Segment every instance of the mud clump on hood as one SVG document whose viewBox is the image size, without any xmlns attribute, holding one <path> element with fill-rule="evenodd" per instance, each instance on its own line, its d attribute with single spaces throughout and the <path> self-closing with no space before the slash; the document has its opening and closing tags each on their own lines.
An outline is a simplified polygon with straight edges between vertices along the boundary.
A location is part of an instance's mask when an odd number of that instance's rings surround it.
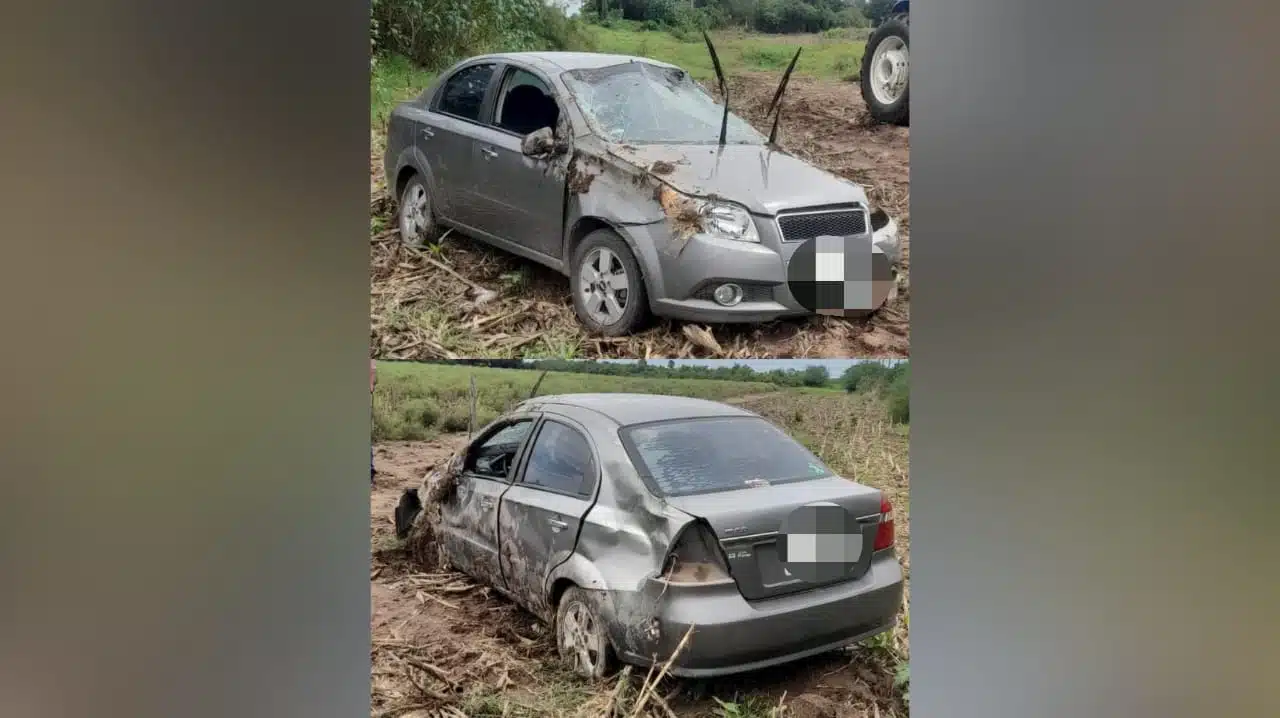
<svg viewBox="0 0 1280 718">
<path fill-rule="evenodd" d="M 656 161 L 650 166 L 648 171 L 657 175 L 669 175 L 675 171 L 675 166 L 673 163 L 663 160 Z"/>
<path fill-rule="evenodd" d="M 672 245 L 677 254 L 682 250 L 689 239 L 703 229 L 702 217 L 692 199 L 672 189 L 669 185 L 663 184 L 657 188 L 655 196 L 668 220 L 673 234 Z"/>
</svg>

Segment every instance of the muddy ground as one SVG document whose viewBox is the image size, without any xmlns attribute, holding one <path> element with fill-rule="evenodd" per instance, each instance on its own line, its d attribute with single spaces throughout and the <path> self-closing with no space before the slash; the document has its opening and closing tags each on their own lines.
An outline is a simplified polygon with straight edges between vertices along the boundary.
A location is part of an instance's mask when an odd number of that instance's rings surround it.
<svg viewBox="0 0 1280 718">
<path fill-rule="evenodd" d="M 584 333 L 571 307 L 567 278 L 540 266 L 451 233 L 441 245 L 421 252 L 402 247 L 394 231 L 393 207 L 382 176 L 382 138 L 375 133 L 371 140 L 371 342 L 376 356 L 393 359 L 530 356 L 613 357 L 902 357 L 909 355 L 909 129 L 871 124 L 855 83 L 796 77 L 792 77 L 783 108 L 779 139 L 784 148 L 815 165 L 864 185 L 872 201 L 898 219 L 904 247 L 904 271 L 908 279 L 899 297 L 869 318 L 854 320 L 826 317 L 782 320 L 763 325 L 699 325 L 662 321 L 637 336 L 602 340 Z M 780 78 L 774 74 L 742 74 L 730 79 L 730 106 L 766 134 L 769 129 L 762 116 Z M 476 305 L 477 288 L 496 291 L 498 298 Z"/>
<path fill-rule="evenodd" d="M 418 486 L 428 467 L 445 459 L 465 441 L 463 435 L 448 435 L 429 442 L 390 442 L 376 445 L 376 484 L 371 494 L 372 567 L 371 572 L 371 715 L 380 717 L 481 716 L 591 717 L 610 716 L 610 707 L 627 708 L 626 696 L 634 697 L 643 675 L 591 684 L 568 673 L 558 664 L 549 631 L 530 615 L 459 574 L 426 574 L 416 571 L 395 541 L 391 515 L 403 487 Z M 906 716 L 908 712 L 900 690 L 895 688 L 892 651 L 906 651 L 904 625 L 887 638 L 894 646 L 865 645 L 777 668 L 711 681 L 664 680 L 645 715 L 687 718 L 706 716 L 834 718 Z M 897 449 L 860 457 L 853 465 L 880 475 L 893 475 L 884 488 L 897 506 L 899 555 L 907 566 L 908 535 L 906 470 L 888 456 Z M 869 465 L 887 459 L 894 468 L 887 472 Z M 745 397 L 736 403 L 770 402 L 771 398 Z M 804 417 L 803 423 L 817 423 L 817 415 Z M 726 709 L 718 701 L 735 705 Z"/>
</svg>

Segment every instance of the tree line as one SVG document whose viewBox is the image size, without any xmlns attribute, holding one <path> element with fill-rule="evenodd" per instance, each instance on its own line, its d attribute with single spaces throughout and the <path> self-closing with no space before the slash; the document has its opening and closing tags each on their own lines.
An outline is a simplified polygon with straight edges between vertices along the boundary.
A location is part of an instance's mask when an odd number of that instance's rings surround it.
<svg viewBox="0 0 1280 718">
<path fill-rule="evenodd" d="M 588 21 L 607 25 L 622 20 L 639 22 L 649 29 L 702 30 L 734 28 L 766 33 L 789 33 L 818 32 L 841 27 L 863 28 L 874 25 L 886 16 L 893 0 L 585 0 L 580 14 Z"/>
<path fill-rule="evenodd" d="M 899 423 L 909 423 L 910 362 L 867 360 L 850 365 L 837 377 L 832 377 L 824 365 L 811 365 L 795 369 L 778 369 L 759 371 L 738 363 L 715 366 L 696 364 L 677 364 L 672 360 L 650 362 L 643 359 L 628 363 L 587 360 L 546 359 L 540 360 L 506 359 L 463 359 L 459 360 L 431 360 L 423 363 L 463 365 L 505 369 L 542 370 L 556 372 L 673 379 L 702 379 L 768 383 L 787 388 L 812 387 L 837 387 L 849 393 L 877 393 L 885 398 L 891 419 Z"/>
</svg>

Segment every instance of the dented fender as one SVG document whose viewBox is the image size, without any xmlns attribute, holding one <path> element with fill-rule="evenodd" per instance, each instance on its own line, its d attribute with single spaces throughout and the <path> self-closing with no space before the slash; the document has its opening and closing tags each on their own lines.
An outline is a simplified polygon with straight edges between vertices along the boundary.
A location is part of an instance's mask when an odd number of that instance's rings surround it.
<svg viewBox="0 0 1280 718">
<path fill-rule="evenodd" d="M 658 577 L 674 540 L 695 518 L 642 489 L 637 481 L 613 481 L 608 496 L 602 496 L 584 518 L 573 554 L 553 570 L 547 581 L 548 593 L 559 579 L 566 578 L 578 586 L 592 591 L 598 598 L 601 615 L 616 649 L 632 653 L 639 652 L 653 640 L 650 634 L 661 605 L 662 595 L 654 578 Z M 604 475 L 634 475 L 634 468 L 619 459 L 606 460 Z"/>
<path fill-rule="evenodd" d="M 574 554 L 554 571 L 548 585 L 549 590 L 560 578 L 567 578 L 578 586 L 598 593 L 601 616 L 617 649 L 633 653 L 641 650 L 649 641 L 648 633 L 659 612 L 662 594 L 654 591 L 655 583 L 672 542 L 686 526 L 697 520 L 654 499 L 655 506 L 645 506 L 624 516 L 618 509 L 598 506 L 589 513 L 581 531 Z"/>
<path fill-rule="evenodd" d="M 637 168 L 608 155 L 595 146 L 598 142 L 588 138 L 582 147 L 575 148 L 567 169 L 565 218 L 566 236 L 573 236 L 575 228 L 584 220 L 593 220 L 609 226 L 623 238 L 640 264 L 650 297 L 665 295 L 657 254 L 660 249 L 651 238 L 654 234 L 667 234 L 656 226 L 665 223 L 667 218 L 655 196 L 654 185 L 649 177 Z M 563 257 L 564 267 L 571 268 L 575 244 L 565 241 Z M 630 231 L 634 228 L 644 227 L 645 231 Z"/>
<path fill-rule="evenodd" d="M 424 154 L 415 146 L 406 147 L 397 157 L 394 171 L 387 179 L 387 190 L 397 204 L 400 200 L 395 184 L 400 174 L 406 167 L 410 167 L 425 178 L 426 183 L 431 193 L 431 199 L 437 210 L 446 209 L 444 199 L 445 195 L 439 186 L 438 181 Z"/>
</svg>

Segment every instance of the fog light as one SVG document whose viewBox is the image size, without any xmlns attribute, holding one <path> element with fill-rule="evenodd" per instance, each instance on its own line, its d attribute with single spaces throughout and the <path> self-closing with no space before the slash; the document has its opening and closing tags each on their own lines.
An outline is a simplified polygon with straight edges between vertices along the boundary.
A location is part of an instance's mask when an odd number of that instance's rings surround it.
<svg viewBox="0 0 1280 718">
<path fill-rule="evenodd" d="M 733 306 L 739 303 L 742 299 L 744 294 L 742 289 L 739 285 L 731 283 L 726 283 L 716 287 L 713 293 L 713 297 L 717 303 L 723 306 Z"/>
</svg>

